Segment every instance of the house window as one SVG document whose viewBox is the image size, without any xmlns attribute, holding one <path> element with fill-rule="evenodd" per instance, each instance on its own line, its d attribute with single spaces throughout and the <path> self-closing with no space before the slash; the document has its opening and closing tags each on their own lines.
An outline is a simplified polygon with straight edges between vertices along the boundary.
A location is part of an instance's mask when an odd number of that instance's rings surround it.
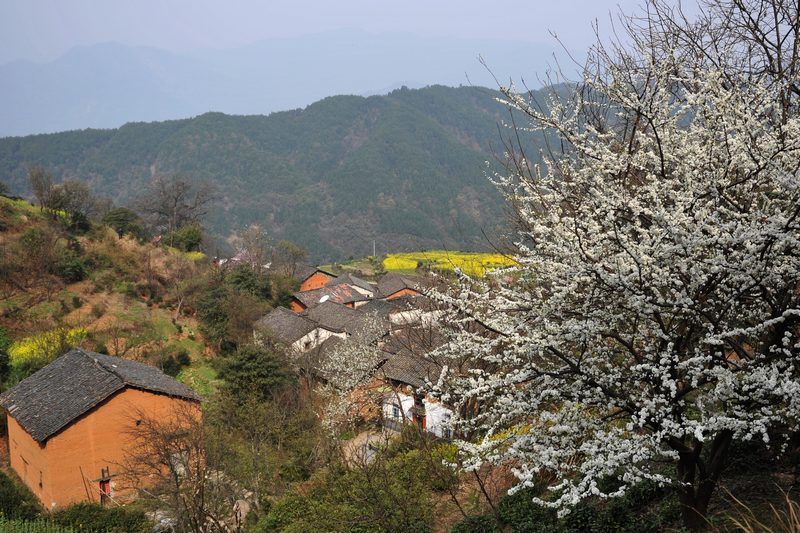
<svg viewBox="0 0 800 533">
<path fill-rule="evenodd" d="M 397 404 L 392 404 L 392 417 L 396 419 L 400 419 L 401 417 L 401 413 L 400 408 Z"/>
<path fill-rule="evenodd" d="M 447 440 L 451 440 L 453 435 L 452 434 L 451 419 L 450 415 L 446 415 L 442 422 L 441 437 Z"/>
</svg>

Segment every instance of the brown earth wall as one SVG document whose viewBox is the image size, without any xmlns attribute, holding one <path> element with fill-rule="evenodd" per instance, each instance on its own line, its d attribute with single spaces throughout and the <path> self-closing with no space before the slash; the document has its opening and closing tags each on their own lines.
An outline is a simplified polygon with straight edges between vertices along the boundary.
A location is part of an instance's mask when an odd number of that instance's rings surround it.
<svg viewBox="0 0 800 533">
<path fill-rule="evenodd" d="M 125 489 L 119 475 L 126 458 L 126 452 L 136 440 L 136 420 L 144 416 L 158 420 L 173 415 L 180 404 L 188 404 L 199 413 L 199 405 L 164 395 L 126 388 L 116 394 L 41 445 L 35 440 L 9 415 L 9 448 L 12 467 L 30 488 L 47 509 L 58 508 L 82 501 L 100 501 L 100 478 L 103 469 L 108 469 L 111 479 L 111 497 L 124 496 Z"/>
</svg>

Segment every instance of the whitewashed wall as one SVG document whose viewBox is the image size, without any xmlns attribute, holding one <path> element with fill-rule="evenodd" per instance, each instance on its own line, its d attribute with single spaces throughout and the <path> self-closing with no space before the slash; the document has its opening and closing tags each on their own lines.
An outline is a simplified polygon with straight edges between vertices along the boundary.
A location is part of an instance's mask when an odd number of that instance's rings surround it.
<svg viewBox="0 0 800 533">
<path fill-rule="evenodd" d="M 392 392 L 384 396 L 382 407 L 384 417 L 390 419 L 395 418 L 393 412 L 393 406 L 398 404 L 398 398 L 400 401 L 400 405 L 403 415 L 406 420 L 411 420 L 412 413 L 411 411 L 414 404 L 414 397 L 398 392 Z"/>
<path fill-rule="evenodd" d="M 444 430 L 448 429 L 448 424 L 452 411 L 438 402 L 425 398 L 423 401 L 426 413 L 426 430 L 440 437 L 451 438 Z"/>
</svg>

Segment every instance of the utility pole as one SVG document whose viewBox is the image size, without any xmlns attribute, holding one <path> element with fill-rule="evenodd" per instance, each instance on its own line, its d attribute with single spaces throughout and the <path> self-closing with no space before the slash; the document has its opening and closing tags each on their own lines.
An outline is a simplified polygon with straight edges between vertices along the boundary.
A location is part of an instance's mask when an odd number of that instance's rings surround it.
<svg viewBox="0 0 800 533">
<path fill-rule="evenodd" d="M 376 242 L 377 241 L 373 240 L 373 252 L 372 256 L 375 257 L 376 255 Z"/>
</svg>

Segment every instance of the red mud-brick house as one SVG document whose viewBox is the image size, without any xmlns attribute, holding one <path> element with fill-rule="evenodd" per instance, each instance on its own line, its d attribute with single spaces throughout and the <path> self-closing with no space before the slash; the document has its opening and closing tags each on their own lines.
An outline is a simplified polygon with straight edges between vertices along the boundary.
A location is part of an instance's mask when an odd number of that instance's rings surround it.
<svg viewBox="0 0 800 533">
<path fill-rule="evenodd" d="M 300 282 L 299 290 L 303 292 L 320 288 L 330 281 L 336 278 L 335 275 L 319 268 L 309 267 L 300 271 L 297 276 Z"/>
<path fill-rule="evenodd" d="M 378 298 L 389 300 L 405 296 L 416 296 L 421 294 L 418 285 L 411 280 L 405 277 L 392 273 L 388 273 L 381 278 L 377 285 Z"/>
<path fill-rule="evenodd" d="M 0 404 L 7 413 L 10 465 L 47 509 L 59 508 L 82 501 L 104 502 L 125 495 L 124 483 L 120 482 L 120 465 L 126 460 L 125 451 L 136 439 L 136 429 L 142 416 L 161 419 L 176 415 L 179 410 L 200 414 L 200 397 L 194 391 L 149 365 L 74 348 L 0 396 Z"/>
</svg>

